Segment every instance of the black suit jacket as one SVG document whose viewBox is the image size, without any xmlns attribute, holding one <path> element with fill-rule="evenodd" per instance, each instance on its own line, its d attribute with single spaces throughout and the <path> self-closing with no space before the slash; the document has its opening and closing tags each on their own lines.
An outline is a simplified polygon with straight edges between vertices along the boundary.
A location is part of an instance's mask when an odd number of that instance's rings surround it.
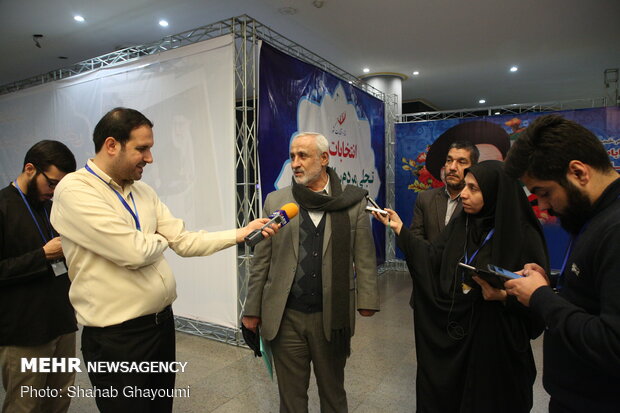
<svg viewBox="0 0 620 413">
<path fill-rule="evenodd" d="M 410 228 L 414 235 L 422 238 L 430 242 L 434 241 L 445 227 L 445 219 L 447 208 L 447 204 L 449 197 L 444 186 L 420 192 L 417 197 L 414 208 L 412 224 Z M 451 219 L 458 215 L 462 209 L 461 201 L 459 197 L 458 203 Z"/>
<path fill-rule="evenodd" d="M 435 188 L 418 193 L 414 207 L 412 223 L 410 229 L 415 236 L 423 239 L 429 242 L 436 240 L 445 227 L 445 218 L 447 210 L 447 204 L 449 197 L 445 187 Z M 451 222 L 462 210 L 462 204 L 459 196 L 457 205 L 450 219 Z M 409 304 L 413 307 L 413 293 Z"/>
</svg>

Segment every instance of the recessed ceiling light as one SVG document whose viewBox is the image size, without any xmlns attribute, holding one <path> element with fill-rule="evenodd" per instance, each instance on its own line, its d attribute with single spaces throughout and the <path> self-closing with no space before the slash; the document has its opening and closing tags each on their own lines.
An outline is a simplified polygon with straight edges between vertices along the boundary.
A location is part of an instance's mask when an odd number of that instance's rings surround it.
<svg viewBox="0 0 620 413">
<path fill-rule="evenodd" d="M 513 66 L 510 68 L 510 72 L 516 72 L 518 71 L 518 67 L 517 66 Z"/>
<path fill-rule="evenodd" d="M 85 21 L 84 17 L 83 17 L 80 15 L 75 15 L 74 18 L 75 21 L 79 22 L 83 22 Z"/>
<path fill-rule="evenodd" d="M 159 21 L 159 25 L 163 27 L 168 27 L 169 25 L 169 24 L 165 19 L 164 21 L 163 19 Z"/>
<path fill-rule="evenodd" d="M 419 71 L 414 71 L 413 74 L 414 76 L 418 76 L 419 75 Z"/>
<path fill-rule="evenodd" d="M 480 98 L 479 103 L 482 104 L 486 103 L 486 100 L 485 99 L 481 99 Z"/>
<path fill-rule="evenodd" d="M 293 7 L 287 6 L 288 7 L 283 7 L 278 9 L 278 12 L 283 15 L 292 15 L 296 14 L 298 10 L 297 9 Z"/>
<path fill-rule="evenodd" d="M 363 72 L 365 73 L 369 73 L 370 71 L 370 69 L 368 68 L 363 68 Z"/>
</svg>

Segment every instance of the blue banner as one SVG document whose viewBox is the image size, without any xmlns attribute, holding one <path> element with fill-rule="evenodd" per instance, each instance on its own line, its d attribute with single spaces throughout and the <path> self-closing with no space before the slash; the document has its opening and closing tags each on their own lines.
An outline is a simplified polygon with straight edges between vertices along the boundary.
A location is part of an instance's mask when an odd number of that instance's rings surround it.
<svg viewBox="0 0 620 413">
<path fill-rule="evenodd" d="M 503 160 L 516 134 L 524 129 L 536 118 L 546 113 L 527 113 L 516 115 L 486 116 L 473 119 L 457 119 L 397 124 L 395 128 L 396 140 L 396 165 L 395 170 L 396 210 L 407 226 L 411 223 L 414 205 L 418 192 L 431 188 L 442 186 L 441 171 L 449 145 L 457 139 L 466 139 L 477 145 L 481 152 L 480 160 L 493 159 Z M 589 129 L 602 141 L 616 169 L 620 171 L 620 107 L 608 107 L 554 112 L 575 121 Z M 561 267 L 568 240 L 568 236 L 553 218 L 533 205 L 534 211 L 543 225 L 551 259 L 551 267 L 557 269 Z M 535 197 L 530 195 L 530 201 L 534 201 Z M 400 250 L 397 255 L 402 258 Z"/>
<path fill-rule="evenodd" d="M 330 165 L 341 178 L 341 183 L 363 187 L 381 205 L 385 205 L 385 136 L 384 103 L 344 81 L 316 67 L 298 60 L 263 43 L 260 52 L 258 150 L 261 188 L 263 201 L 271 191 L 290 185 L 292 177 L 289 158 L 289 148 L 292 137 L 300 132 L 315 132 L 323 134 L 329 142 Z M 377 251 L 378 262 L 382 263 L 385 258 L 385 228 L 373 219 L 373 234 Z"/>
</svg>

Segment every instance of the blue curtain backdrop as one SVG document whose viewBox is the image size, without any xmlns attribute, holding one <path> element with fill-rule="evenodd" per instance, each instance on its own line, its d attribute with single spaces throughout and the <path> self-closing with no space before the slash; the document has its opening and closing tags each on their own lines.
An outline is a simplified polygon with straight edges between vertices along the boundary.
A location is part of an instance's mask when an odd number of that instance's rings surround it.
<svg viewBox="0 0 620 413">
<path fill-rule="evenodd" d="M 499 158 L 505 156 L 505 151 L 515 138 L 516 134 L 525 128 L 536 118 L 547 113 L 526 113 L 528 114 L 492 116 L 464 119 L 457 119 L 397 124 L 395 129 L 396 141 L 396 209 L 407 226 L 411 224 L 414 203 L 418 192 L 432 187 L 443 186 L 438 171 L 438 163 L 442 162 L 441 157 L 446 155 L 441 149 L 450 138 L 459 134 L 452 133 L 458 125 L 469 123 L 471 125 L 459 126 L 463 132 L 467 126 L 477 126 L 468 129 L 466 134 L 458 136 L 462 139 L 470 139 L 474 144 L 483 144 L 483 152 L 490 158 Z M 581 124 L 593 132 L 603 143 L 616 169 L 620 171 L 620 107 L 608 107 L 554 112 Z M 542 222 L 551 258 L 551 266 L 555 269 L 561 268 L 568 240 L 568 236 L 554 220 L 534 207 L 534 211 Z M 398 256 L 402 258 L 402 252 L 398 251 Z"/>
<path fill-rule="evenodd" d="M 323 134 L 330 142 L 330 166 L 334 167 L 344 183 L 357 185 L 369 190 L 380 205 L 385 205 L 385 160 L 384 141 L 385 137 L 384 102 L 352 86 L 346 82 L 312 65 L 305 63 L 263 43 L 260 50 L 258 147 L 262 196 L 263 201 L 269 193 L 290 183 L 286 175 L 290 168 L 287 164 L 290 140 L 297 133 L 308 129 L 299 129 L 311 125 L 315 131 Z M 385 260 L 385 228 L 373 219 L 373 234 L 377 251 L 378 263 Z M 326 115 L 324 109 L 341 108 L 338 112 Z M 322 119 L 307 119 L 315 114 Z"/>
</svg>

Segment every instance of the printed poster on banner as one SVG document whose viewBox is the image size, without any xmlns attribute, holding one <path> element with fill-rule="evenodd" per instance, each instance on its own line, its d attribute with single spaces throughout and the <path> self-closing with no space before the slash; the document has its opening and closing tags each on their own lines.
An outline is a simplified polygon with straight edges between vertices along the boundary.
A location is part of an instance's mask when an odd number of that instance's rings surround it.
<svg viewBox="0 0 620 413">
<path fill-rule="evenodd" d="M 340 177 L 342 184 L 348 184 L 361 187 L 367 190 L 374 199 L 378 198 L 381 185 L 381 176 L 375 165 L 375 155 L 371 145 L 371 132 L 368 120 L 359 118 L 353 105 L 347 101 L 342 85 L 338 85 L 333 96 L 329 94 L 325 95 L 322 102 L 315 102 L 304 97 L 300 102 L 298 112 L 299 131 L 319 131 L 327 138 L 329 143 L 330 165 Z M 275 187 L 279 189 L 290 185 L 292 177 L 292 171 L 289 158 L 282 165 L 280 174 Z"/>
<path fill-rule="evenodd" d="M 616 170 L 620 171 L 620 107 L 604 107 L 541 113 L 530 113 L 488 116 L 473 118 L 403 123 L 395 125 L 396 145 L 395 184 L 396 198 L 396 209 L 406 226 L 411 224 L 415 201 L 419 192 L 444 185 L 442 171 L 448 148 L 451 143 L 464 137 L 480 149 L 480 161 L 491 159 L 504 160 L 511 146 L 521 132 L 525 130 L 537 117 L 551 113 L 555 113 L 581 124 L 597 136 L 603 144 Z M 558 224 L 555 217 L 538 208 L 536 197 L 525 189 L 536 216 L 542 224 L 549 249 L 552 269 L 560 269 L 568 241 L 568 235 Z M 398 251 L 397 256 L 403 258 L 402 252 Z"/>
<path fill-rule="evenodd" d="M 289 153 L 291 139 L 301 132 L 315 132 L 324 135 L 329 143 L 330 166 L 335 170 L 343 184 L 354 185 L 366 189 L 379 205 L 385 205 L 385 119 L 384 102 L 340 79 L 310 64 L 301 61 L 277 50 L 263 42 L 260 53 L 258 149 L 259 156 L 261 193 L 263 201 L 270 192 L 290 185 L 292 180 Z M 382 263 L 385 258 L 385 228 L 375 220 L 371 220 L 378 262 Z"/>
</svg>

